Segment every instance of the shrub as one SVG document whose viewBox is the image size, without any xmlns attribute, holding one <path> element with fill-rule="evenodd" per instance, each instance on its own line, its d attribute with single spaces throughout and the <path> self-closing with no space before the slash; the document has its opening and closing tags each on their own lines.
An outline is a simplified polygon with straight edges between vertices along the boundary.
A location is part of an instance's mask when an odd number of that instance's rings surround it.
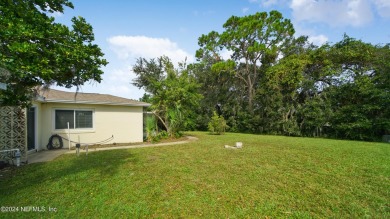
<svg viewBox="0 0 390 219">
<path fill-rule="evenodd" d="M 184 125 L 185 120 L 183 115 L 181 111 L 181 107 L 178 105 L 173 109 L 169 109 L 167 113 L 169 122 L 168 130 L 167 131 L 169 136 L 173 138 L 176 138 L 176 135 L 181 132 L 184 128 L 185 123 Z"/>
<path fill-rule="evenodd" d="M 211 133 L 212 134 L 216 134 L 221 135 L 219 134 L 224 134 L 225 131 L 228 126 L 227 125 L 225 120 L 223 116 L 220 116 L 214 111 L 210 121 L 208 124 L 208 129 Z"/>
<path fill-rule="evenodd" d="M 146 128 L 145 126 L 146 132 L 146 139 L 148 142 L 152 142 L 154 139 L 156 135 L 157 124 L 154 116 L 148 116 L 146 119 Z"/>
</svg>

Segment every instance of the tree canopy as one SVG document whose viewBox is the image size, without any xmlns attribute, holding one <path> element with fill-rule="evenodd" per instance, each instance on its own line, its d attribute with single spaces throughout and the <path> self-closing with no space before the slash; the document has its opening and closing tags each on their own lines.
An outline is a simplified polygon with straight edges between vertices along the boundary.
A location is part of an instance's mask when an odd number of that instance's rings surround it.
<svg viewBox="0 0 390 219">
<path fill-rule="evenodd" d="M 163 113 L 175 108 L 186 109 L 184 117 L 199 130 L 215 130 L 218 118 L 226 118 L 223 123 L 228 131 L 286 135 L 291 136 L 326 137 L 373 141 L 380 140 L 383 135 L 390 134 L 390 45 L 374 45 L 344 35 L 342 40 L 333 44 L 329 43 L 319 46 L 310 43 L 307 36 L 294 37 L 294 28 L 288 19 L 284 19 L 278 11 L 270 11 L 242 17 L 233 16 L 223 25 L 224 31 L 220 33 L 213 31 L 199 37 L 199 48 L 196 53 L 197 62 L 184 67 L 179 71 L 173 71 L 172 65 L 164 58 L 148 61 L 140 58 L 132 70 L 138 75 L 134 84 L 145 89 L 151 96 L 151 102 L 156 113 L 164 121 L 169 121 L 169 113 Z M 227 53 L 231 55 L 227 57 L 222 55 Z M 203 96 L 202 100 L 196 96 Z"/>
<path fill-rule="evenodd" d="M 282 54 L 282 49 L 292 38 L 295 31 L 289 19 L 284 19 L 281 13 L 277 11 L 268 12 L 259 12 L 255 14 L 242 17 L 233 16 L 229 18 L 223 26 L 225 30 L 221 34 L 213 31 L 206 35 L 202 35 L 199 39 L 199 44 L 201 48 L 197 51 L 197 57 L 201 58 L 206 54 L 211 54 L 219 62 L 213 65 L 223 66 L 224 65 L 228 68 L 234 68 L 234 74 L 246 87 L 248 107 L 249 112 L 253 114 L 253 100 L 256 94 L 256 89 L 259 84 L 258 82 L 268 67 L 275 63 Z M 222 60 L 221 55 L 221 51 L 227 51 L 231 53 L 231 58 L 227 61 Z"/>
<path fill-rule="evenodd" d="M 86 82 L 92 80 L 98 82 L 102 80 L 101 76 L 103 73 L 100 68 L 106 65 L 107 61 L 103 58 L 103 54 L 100 48 L 95 44 L 93 44 L 94 38 L 93 29 L 91 25 L 87 23 L 85 19 L 81 17 L 76 17 L 72 18 L 72 27 L 57 23 L 50 13 L 58 12 L 63 13 L 65 7 L 73 8 L 72 2 L 65 0 L 5 0 L 0 2 L 0 81 L 7 84 L 7 90 L 0 92 L 0 97 L 3 105 L 28 105 L 33 97 L 35 88 L 42 85 L 56 85 L 65 87 L 80 86 Z"/>
<path fill-rule="evenodd" d="M 389 79 L 390 72 L 389 65 L 389 45 L 374 45 L 357 40 L 346 35 L 340 42 L 318 46 L 311 44 L 306 36 L 293 37 L 294 31 L 288 19 L 283 19 L 280 13 L 273 11 L 268 14 L 264 12 L 242 17 L 231 17 L 224 25 L 225 31 L 221 34 L 214 31 L 199 38 L 198 63 L 192 64 L 192 71 L 201 87 L 199 91 L 204 97 L 197 112 L 197 128 L 207 131 L 207 125 L 216 107 L 221 110 L 220 114 L 226 118 L 230 131 L 301 136 L 316 136 L 342 138 L 361 140 L 379 140 L 382 135 L 390 134 Z M 225 61 L 222 57 L 221 52 L 231 51 L 231 57 Z M 272 34 L 268 34 L 271 30 L 275 30 Z"/>
<path fill-rule="evenodd" d="M 185 63 L 180 63 L 178 69 L 176 69 L 170 59 L 165 56 L 163 56 L 156 59 L 147 60 L 144 58 L 137 59 L 136 63 L 133 67 L 133 71 L 137 76 L 133 83 L 136 86 L 145 90 L 150 96 L 146 96 L 144 100 L 152 103 L 151 110 L 156 117 L 157 117 L 168 133 L 172 137 L 179 132 L 187 128 L 194 126 L 194 110 L 198 105 L 202 95 L 198 93 L 198 85 L 188 71 Z"/>
</svg>

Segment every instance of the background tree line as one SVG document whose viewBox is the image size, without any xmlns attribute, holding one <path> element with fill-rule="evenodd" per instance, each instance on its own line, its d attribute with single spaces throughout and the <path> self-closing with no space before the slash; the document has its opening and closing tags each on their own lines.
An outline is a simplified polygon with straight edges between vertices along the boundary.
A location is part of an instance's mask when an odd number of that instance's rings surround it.
<svg viewBox="0 0 390 219">
<path fill-rule="evenodd" d="M 151 110 L 157 119 L 157 125 L 166 130 L 168 136 L 174 136 L 182 130 L 207 130 L 212 116 L 226 122 L 228 131 L 299 136 L 317 136 L 364 140 L 379 140 L 382 135 L 390 134 L 390 44 L 374 45 L 346 36 L 339 42 L 316 46 L 310 43 L 306 36 L 294 37 L 294 26 L 277 11 L 258 13 L 242 17 L 232 16 L 225 23 L 221 32 L 212 31 L 199 37 L 199 48 L 196 54 L 197 62 L 187 65 L 181 62 L 176 68 L 168 57 L 159 57 L 149 60 L 140 57 L 132 68 L 137 76 L 133 83 L 147 92 L 143 100 L 153 104 Z M 101 67 L 107 64 L 99 47 L 93 43 L 94 37 L 92 26 L 82 17 L 73 17 L 71 27 L 56 23 L 50 13 L 58 12 L 63 13 L 65 7 L 74 8 L 69 0 L 5 0 L 0 3 L 0 81 L 7 84 L 7 90 L 0 90 L 0 105 L 29 106 L 38 86 L 55 84 L 63 87 L 81 86 L 89 80 L 100 82 L 102 73 Z"/>
<path fill-rule="evenodd" d="M 311 44 L 306 36 L 294 37 L 295 32 L 290 20 L 286 19 L 277 10 L 241 17 L 231 16 L 223 26 L 224 31 L 220 33 L 213 31 L 199 38 L 199 49 L 196 54 L 197 62 L 189 65 L 180 65 L 180 68 L 175 70 L 168 57 L 163 57 L 148 61 L 141 57 L 133 67 L 133 71 L 137 74 L 134 84 L 145 89 L 152 104 L 154 112 L 166 112 L 158 115 L 162 123 L 169 123 L 169 110 L 175 110 L 181 113 L 183 119 L 182 128 L 187 129 L 206 130 L 214 111 L 227 120 L 228 131 L 296 136 L 329 137 L 362 140 L 379 140 L 383 134 L 390 134 L 390 45 L 372 45 L 345 35 L 341 41 L 333 44 L 329 43 L 319 46 Z M 230 54 L 230 58 L 224 58 L 222 54 Z M 166 84 L 163 89 L 161 83 Z"/>
</svg>

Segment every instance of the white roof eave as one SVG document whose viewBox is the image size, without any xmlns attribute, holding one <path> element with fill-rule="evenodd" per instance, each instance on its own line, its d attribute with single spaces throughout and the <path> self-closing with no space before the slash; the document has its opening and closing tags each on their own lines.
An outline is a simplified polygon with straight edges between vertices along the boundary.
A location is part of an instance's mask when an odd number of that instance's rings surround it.
<svg viewBox="0 0 390 219">
<path fill-rule="evenodd" d="M 63 103 L 78 104 L 82 104 L 101 105 L 107 105 L 126 106 L 131 106 L 148 107 L 152 105 L 150 104 L 145 104 L 141 103 L 137 104 L 123 103 L 113 102 L 109 102 L 91 101 L 83 101 L 65 100 L 51 99 L 47 99 L 37 98 L 38 103 L 39 102 L 58 103 Z"/>
</svg>

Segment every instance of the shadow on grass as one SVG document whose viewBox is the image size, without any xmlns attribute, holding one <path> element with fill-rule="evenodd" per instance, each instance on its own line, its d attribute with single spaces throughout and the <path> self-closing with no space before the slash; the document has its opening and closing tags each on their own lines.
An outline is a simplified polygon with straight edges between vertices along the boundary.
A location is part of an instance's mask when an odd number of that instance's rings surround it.
<svg viewBox="0 0 390 219">
<path fill-rule="evenodd" d="M 81 154 L 77 157 L 76 155 L 72 154 L 63 155 L 51 162 L 30 164 L 19 168 L 13 168 L 5 173 L 4 172 L 0 178 L 0 203 L 2 199 L 12 195 L 20 190 L 28 191 L 30 189 L 52 185 L 59 181 L 72 183 L 78 180 L 88 181 L 88 177 L 92 183 L 98 179 L 105 179 L 116 175 L 120 168 L 124 165 L 138 164 L 139 160 L 130 150 L 113 150 L 111 151 L 97 152 L 89 153 L 88 156 Z M 67 185 L 64 182 L 64 191 Z"/>
</svg>

